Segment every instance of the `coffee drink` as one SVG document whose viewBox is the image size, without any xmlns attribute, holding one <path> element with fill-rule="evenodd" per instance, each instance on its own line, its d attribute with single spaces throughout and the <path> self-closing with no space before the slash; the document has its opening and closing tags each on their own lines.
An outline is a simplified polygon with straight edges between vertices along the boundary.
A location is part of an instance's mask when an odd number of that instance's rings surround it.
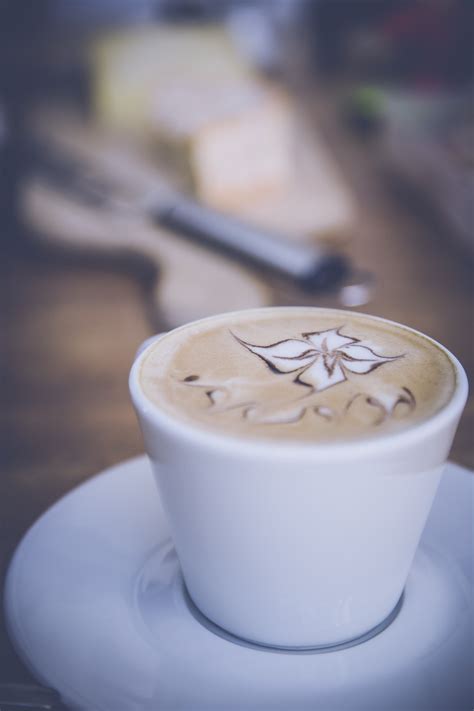
<svg viewBox="0 0 474 711">
<path fill-rule="evenodd" d="M 400 325 L 366 315 L 328 309 L 283 307 L 242 312 L 214 317 L 190 324 L 167 334 L 152 345 L 142 363 L 139 378 L 141 388 L 147 398 L 172 418 L 222 434 L 241 437 L 325 443 L 386 435 L 421 423 L 434 415 L 449 402 L 456 386 L 456 370 L 445 351 L 428 338 Z"/>
<path fill-rule="evenodd" d="M 190 598 L 209 621 L 246 641 L 287 649 L 334 649 L 334 645 L 353 644 L 375 635 L 397 615 L 410 566 L 424 527 L 467 396 L 467 380 L 461 365 L 444 347 L 410 328 L 366 315 L 327 309 L 282 307 L 228 313 L 192 323 L 164 335 L 140 352 L 130 372 L 130 390 Z"/>
</svg>

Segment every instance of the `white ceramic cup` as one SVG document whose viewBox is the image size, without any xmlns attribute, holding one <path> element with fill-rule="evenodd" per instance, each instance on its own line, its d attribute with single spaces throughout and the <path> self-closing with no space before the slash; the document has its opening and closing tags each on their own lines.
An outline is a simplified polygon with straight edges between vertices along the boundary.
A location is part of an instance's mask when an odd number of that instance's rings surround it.
<svg viewBox="0 0 474 711">
<path fill-rule="evenodd" d="M 152 343 L 137 356 L 130 375 L 130 390 L 177 551 L 188 593 L 199 610 L 213 623 L 236 636 L 255 643 L 285 648 L 327 647 L 347 643 L 381 627 L 400 600 L 420 537 L 433 501 L 467 395 L 467 379 L 460 362 L 441 345 L 456 370 L 456 388 L 449 403 L 435 416 L 398 433 L 367 440 L 328 444 L 252 441 L 215 433 L 177 421 L 146 398 L 139 384 L 140 366 Z"/>
</svg>

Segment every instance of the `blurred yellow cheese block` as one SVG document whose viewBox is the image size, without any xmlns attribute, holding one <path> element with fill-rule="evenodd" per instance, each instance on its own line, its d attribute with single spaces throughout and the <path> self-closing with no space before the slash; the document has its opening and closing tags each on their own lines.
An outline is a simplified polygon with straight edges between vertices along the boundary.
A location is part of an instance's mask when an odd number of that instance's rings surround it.
<svg viewBox="0 0 474 711">
<path fill-rule="evenodd" d="M 184 26 L 180 24 L 116 32 L 101 37 L 93 46 L 91 52 L 95 99 L 96 118 L 105 128 L 124 132 L 145 142 L 149 157 L 155 158 L 157 167 L 164 179 L 193 194 L 207 204 L 281 233 L 283 237 L 298 241 L 315 240 L 327 242 L 346 240 L 353 231 L 356 209 L 352 195 L 341 172 L 314 126 L 305 126 L 284 89 L 264 81 L 238 52 L 224 27 L 216 25 Z"/>
<path fill-rule="evenodd" d="M 237 205 L 241 200 L 281 188 L 288 183 L 291 171 L 292 108 L 284 93 L 261 81 L 236 51 L 230 38 L 223 28 L 215 27 L 161 26 L 154 29 L 136 30 L 104 37 L 94 48 L 95 105 L 99 121 L 112 128 L 131 132 L 153 142 L 163 163 L 183 187 L 190 189 L 202 200 L 216 207 Z"/>
</svg>

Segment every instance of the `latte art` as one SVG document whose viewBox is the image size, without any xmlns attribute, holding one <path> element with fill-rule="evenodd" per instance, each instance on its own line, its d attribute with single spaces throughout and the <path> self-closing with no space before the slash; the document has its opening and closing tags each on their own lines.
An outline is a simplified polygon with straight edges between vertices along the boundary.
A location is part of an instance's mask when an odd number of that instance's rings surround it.
<svg viewBox="0 0 474 711">
<path fill-rule="evenodd" d="M 403 356 L 382 357 L 361 343 L 359 339 L 343 335 L 338 328 L 325 331 L 301 334 L 301 339 L 287 339 L 264 347 L 248 343 L 233 334 L 239 343 L 264 361 L 274 374 L 296 373 L 293 382 L 307 387 L 310 391 L 292 401 L 276 404 L 273 412 L 259 415 L 259 402 L 239 403 L 228 388 L 221 386 L 210 388 L 209 383 L 202 384 L 198 375 L 187 376 L 184 382 L 195 387 L 205 388 L 207 397 L 216 412 L 228 409 L 242 409 L 242 416 L 256 423 L 292 423 L 298 421 L 308 412 L 327 420 L 340 419 L 341 413 L 337 413 L 329 406 L 316 403 L 309 397 L 347 380 L 349 374 L 368 374 L 378 367 Z M 398 405 L 408 405 L 407 413 L 414 409 L 416 402 L 414 395 L 408 388 L 402 387 L 401 392 L 380 398 L 358 392 L 348 400 L 341 415 L 347 415 L 353 405 L 360 397 L 376 411 L 372 412 L 374 425 L 381 424 L 386 418 L 394 415 Z"/>
<path fill-rule="evenodd" d="M 359 339 L 342 335 L 338 328 L 312 333 L 303 333 L 301 339 L 289 339 L 266 346 L 257 346 L 238 339 L 240 343 L 262 359 L 277 373 L 300 371 L 294 381 L 310 386 L 315 392 L 323 390 L 347 379 L 347 371 L 360 374 L 369 373 L 377 367 L 401 356 L 384 357 L 378 355 L 368 347 L 361 344 Z"/>
<path fill-rule="evenodd" d="M 140 376 L 142 388 L 149 399 L 176 418 L 223 433 L 249 437 L 295 439 L 319 442 L 377 436 L 401 429 L 431 416 L 447 403 L 455 387 L 454 369 L 445 353 L 430 340 L 403 327 L 363 315 L 320 309 L 274 308 L 211 318 L 182 328 L 165 336 L 154 345 L 144 361 Z"/>
</svg>

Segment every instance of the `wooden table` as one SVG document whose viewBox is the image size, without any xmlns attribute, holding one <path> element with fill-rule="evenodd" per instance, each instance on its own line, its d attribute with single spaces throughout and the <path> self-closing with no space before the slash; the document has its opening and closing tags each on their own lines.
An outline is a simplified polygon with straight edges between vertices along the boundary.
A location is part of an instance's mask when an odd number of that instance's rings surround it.
<svg viewBox="0 0 474 711">
<path fill-rule="evenodd" d="M 0 482 L 0 572 L 4 573 L 13 549 L 32 522 L 55 500 L 100 470 L 142 451 L 142 444 L 127 390 L 127 374 L 137 345 L 152 333 L 146 314 L 145 296 L 138 274 L 111 266 L 53 258 L 22 243 L 20 236 L 7 243 L 7 253 L 0 268 L 7 294 L 3 346 L 5 357 L 3 428 L 6 438 L 7 457 Z M 339 160 L 360 205 L 361 219 L 348 250 L 356 263 L 374 273 L 377 279 L 372 301 L 363 310 L 414 326 L 442 342 L 460 358 L 472 376 L 474 364 L 471 336 L 473 299 L 471 266 L 463 253 L 457 249 L 440 227 L 428 223 L 412 207 L 388 190 L 366 144 L 359 143 L 337 126 L 328 104 L 314 107 L 322 130 Z M 463 419 L 451 454 L 454 461 L 474 468 L 474 449 L 472 443 L 474 411 L 472 398 Z M 29 675 L 13 653 L 4 630 L 0 628 L 0 682 L 29 680 Z M 290 300 L 282 294 L 281 302 Z"/>
</svg>

